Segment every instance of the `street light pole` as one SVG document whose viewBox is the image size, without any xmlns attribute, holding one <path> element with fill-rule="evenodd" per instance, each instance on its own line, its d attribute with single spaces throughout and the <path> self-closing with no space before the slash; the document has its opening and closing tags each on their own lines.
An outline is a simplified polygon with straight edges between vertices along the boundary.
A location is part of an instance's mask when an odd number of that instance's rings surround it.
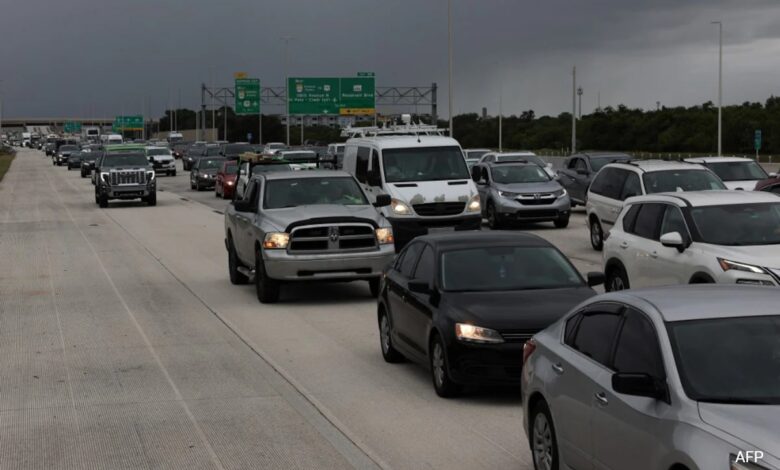
<svg viewBox="0 0 780 470">
<path fill-rule="evenodd" d="M 499 94 L 499 115 L 498 124 L 499 130 L 498 134 L 499 140 L 499 153 L 503 152 L 503 147 L 502 130 L 503 132 L 502 117 L 503 116 L 502 107 L 503 84 L 500 82 Z"/>
<path fill-rule="evenodd" d="M 573 79 L 572 84 L 572 136 L 571 153 L 574 154 L 576 153 L 576 88 L 576 67 L 577 66 L 573 67 L 572 78 Z"/>
<path fill-rule="evenodd" d="M 579 99 L 578 108 L 579 108 L 578 113 L 578 119 L 580 119 L 581 121 L 582 115 L 582 99 L 583 91 L 582 87 L 578 87 L 577 90 L 577 94 Z"/>
<path fill-rule="evenodd" d="M 454 138 L 453 131 L 453 117 L 454 113 L 453 96 L 453 59 L 452 16 L 452 0 L 448 0 L 448 96 L 449 118 L 449 136 Z"/>
<path fill-rule="evenodd" d="M 289 97 L 290 93 L 289 84 L 289 74 L 288 53 L 288 49 L 289 41 L 294 38 L 291 36 L 284 36 L 281 38 L 284 42 L 284 63 L 285 77 L 286 99 L 286 144 L 289 148 L 290 144 L 290 114 Z"/>
<path fill-rule="evenodd" d="M 723 26 L 721 21 L 713 21 L 712 24 L 717 24 L 719 27 L 719 60 L 718 83 L 718 145 L 717 143 L 718 151 L 718 156 L 722 156 L 722 70 L 723 48 L 723 41 L 722 32 Z"/>
</svg>

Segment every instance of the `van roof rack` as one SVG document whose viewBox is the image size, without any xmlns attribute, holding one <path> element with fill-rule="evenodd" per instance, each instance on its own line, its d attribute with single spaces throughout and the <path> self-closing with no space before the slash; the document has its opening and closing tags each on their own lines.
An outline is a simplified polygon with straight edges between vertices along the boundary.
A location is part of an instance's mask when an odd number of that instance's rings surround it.
<svg viewBox="0 0 780 470">
<path fill-rule="evenodd" d="M 384 126 L 356 127 L 348 126 L 342 130 L 341 136 L 349 138 L 387 136 L 418 136 L 422 135 L 437 136 L 445 136 L 449 130 L 440 128 L 435 125 L 428 125 L 420 123 L 414 123 L 410 114 L 403 114 L 401 117 L 402 124 L 385 124 Z"/>
</svg>

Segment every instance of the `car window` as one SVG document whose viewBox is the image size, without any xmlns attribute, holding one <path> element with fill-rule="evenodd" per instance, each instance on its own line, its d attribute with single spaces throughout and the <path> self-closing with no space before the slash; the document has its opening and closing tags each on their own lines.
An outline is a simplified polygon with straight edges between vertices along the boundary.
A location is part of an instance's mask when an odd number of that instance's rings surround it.
<svg viewBox="0 0 780 470">
<path fill-rule="evenodd" d="M 624 170 L 617 168 L 607 168 L 603 171 L 607 172 L 608 177 L 606 178 L 602 195 L 611 199 L 620 199 L 625 180 L 630 173 L 629 171 Z"/>
<path fill-rule="evenodd" d="M 249 201 L 256 200 L 257 194 L 257 185 L 255 180 L 254 180 L 249 183 L 249 184 L 245 192 L 244 191 L 243 200 L 245 201 Z"/>
<path fill-rule="evenodd" d="M 641 204 L 634 204 L 629 206 L 629 208 L 626 214 L 623 219 L 623 230 L 628 233 L 633 233 L 634 228 L 636 219 L 640 209 L 641 209 Z"/>
<path fill-rule="evenodd" d="M 647 204 L 643 204 L 641 209 L 638 214 L 633 229 L 633 233 L 637 236 L 653 240 L 658 240 L 659 236 L 658 230 L 659 226 L 659 218 L 663 215 L 665 208 L 664 204 L 651 203 Z"/>
<path fill-rule="evenodd" d="M 614 168 L 605 168 L 597 174 L 590 187 L 590 191 L 595 194 L 601 195 L 606 197 L 617 198 L 624 182 L 620 181 L 620 186 L 616 185 L 615 179 L 621 177 Z"/>
<path fill-rule="evenodd" d="M 575 167 L 573 167 L 577 170 L 586 170 L 587 172 L 587 163 L 582 159 L 576 159 L 575 162 Z"/>
<path fill-rule="evenodd" d="M 682 214 L 679 208 L 670 205 L 666 207 L 662 221 L 660 234 L 662 235 L 667 233 L 676 232 L 680 233 L 684 238 L 688 236 L 688 230 Z"/>
<path fill-rule="evenodd" d="M 573 344 L 577 326 L 583 315 L 580 312 L 566 321 L 564 336 L 564 343 L 568 345 L 573 347 Z"/>
<path fill-rule="evenodd" d="M 610 312 L 601 312 L 597 311 L 585 313 L 579 324 L 572 345 L 578 351 L 603 365 L 608 366 L 613 339 L 620 319 L 618 314 Z"/>
<path fill-rule="evenodd" d="M 655 329 L 650 321 L 642 313 L 629 308 L 624 315 L 624 322 L 617 340 L 613 364 L 616 371 L 626 373 L 643 373 L 658 378 L 665 378 L 664 369 Z"/>
<path fill-rule="evenodd" d="M 627 198 L 642 195 L 641 185 L 639 177 L 636 173 L 628 172 L 623 187 L 620 198 L 622 200 L 626 200 Z"/>
<path fill-rule="evenodd" d="M 355 175 L 356 179 L 362 183 L 367 183 L 368 168 L 370 149 L 366 147 L 358 147 L 357 154 Z"/>
<path fill-rule="evenodd" d="M 418 242 L 410 244 L 404 251 L 404 256 L 401 262 L 399 271 L 403 276 L 411 279 L 413 274 L 415 265 L 424 244 Z"/>
<path fill-rule="evenodd" d="M 433 250 L 430 245 L 426 245 L 417 264 L 414 275 L 415 279 L 426 281 L 433 286 L 435 267 L 435 259 Z"/>
</svg>

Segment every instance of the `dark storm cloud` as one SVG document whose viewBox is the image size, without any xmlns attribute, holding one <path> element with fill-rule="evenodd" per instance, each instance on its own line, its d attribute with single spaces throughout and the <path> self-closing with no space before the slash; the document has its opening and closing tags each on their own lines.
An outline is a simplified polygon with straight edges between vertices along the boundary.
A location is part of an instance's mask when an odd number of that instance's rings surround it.
<svg viewBox="0 0 780 470">
<path fill-rule="evenodd" d="M 91 115 L 112 116 L 121 112 L 139 113 L 148 97 L 156 115 L 169 103 L 177 103 L 180 89 L 183 106 L 194 107 L 199 103 L 199 83 L 213 81 L 223 86 L 231 83 L 233 71 L 245 71 L 262 79 L 264 85 L 283 85 L 284 63 L 282 36 L 293 35 L 289 50 L 290 75 L 352 75 L 359 71 L 375 71 L 379 85 L 440 85 L 440 113 L 446 115 L 447 28 L 445 0 L 281 0 L 187 1 L 5 0 L 0 7 L 0 78 L 7 116 Z M 476 111 L 485 106 L 495 112 L 500 87 L 503 91 L 505 110 L 512 114 L 528 108 L 553 115 L 571 108 L 571 66 L 577 64 L 585 112 L 593 108 L 600 92 L 602 105 L 625 103 L 631 106 L 652 107 L 657 100 L 667 105 L 689 105 L 715 98 L 718 30 L 710 21 L 724 21 L 724 94 L 727 103 L 762 99 L 773 93 L 780 95 L 775 58 L 780 50 L 780 6 L 776 0 L 549 0 L 545 1 L 453 0 L 455 47 L 455 112 Z"/>
</svg>

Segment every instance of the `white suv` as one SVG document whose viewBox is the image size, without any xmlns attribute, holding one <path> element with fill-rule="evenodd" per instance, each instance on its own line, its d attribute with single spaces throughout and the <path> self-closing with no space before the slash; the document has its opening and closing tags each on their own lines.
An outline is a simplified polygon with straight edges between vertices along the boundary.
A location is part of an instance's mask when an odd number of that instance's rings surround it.
<svg viewBox="0 0 780 470">
<path fill-rule="evenodd" d="M 615 225 L 604 242 L 603 256 L 607 291 L 641 287 L 696 283 L 725 283 L 770 286 L 780 286 L 780 198 L 771 193 L 734 191 L 699 191 L 687 193 L 667 193 L 638 197 L 628 200 Z"/>
<path fill-rule="evenodd" d="M 717 174 L 727 187 L 732 190 L 743 190 L 750 191 L 754 190 L 758 182 L 776 176 L 775 174 L 768 175 L 764 169 L 754 160 L 749 158 L 735 157 L 701 157 L 697 158 L 686 159 L 685 162 L 697 163 L 705 166 Z"/>
<path fill-rule="evenodd" d="M 606 164 L 594 178 L 588 190 L 587 196 L 586 209 L 592 247 L 596 250 L 602 249 L 605 232 L 614 224 L 624 205 L 624 201 L 630 197 L 663 192 L 713 190 L 727 189 L 721 180 L 711 171 L 701 165 L 671 161 L 648 160 Z"/>
</svg>

